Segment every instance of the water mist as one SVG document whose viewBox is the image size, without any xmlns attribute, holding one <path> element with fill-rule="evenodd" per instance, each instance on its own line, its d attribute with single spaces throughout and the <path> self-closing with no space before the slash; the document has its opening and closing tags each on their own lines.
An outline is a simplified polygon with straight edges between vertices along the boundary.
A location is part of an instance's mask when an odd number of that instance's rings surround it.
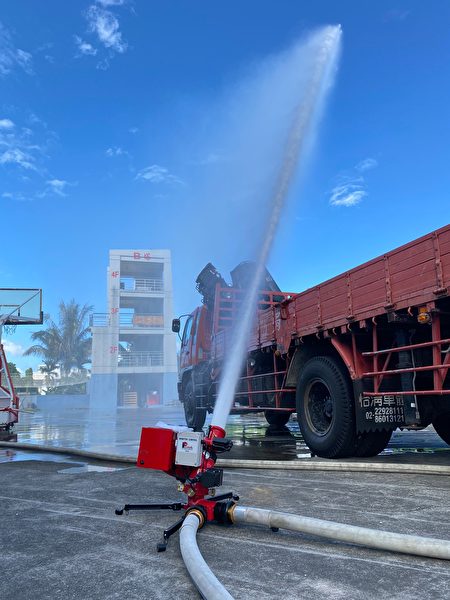
<svg viewBox="0 0 450 600">
<path fill-rule="evenodd" d="M 243 302 L 243 307 L 235 328 L 231 346 L 233 350 L 225 363 L 211 424 L 225 429 L 227 418 L 232 406 L 237 385 L 244 362 L 247 343 L 256 312 L 257 297 L 264 270 L 274 239 L 280 218 L 290 187 L 298 168 L 304 163 L 311 145 L 327 93 L 331 86 L 339 53 L 341 34 L 341 26 L 328 26 L 313 33 L 302 45 L 300 53 L 294 48 L 300 59 L 294 67 L 298 69 L 299 79 L 298 100 L 292 114 L 289 128 L 285 136 L 284 147 L 280 148 L 281 162 L 274 180 L 272 191 L 268 199 L 268 214 L 260 248 L 257 254 L 255 274 Z"/>
</svg>

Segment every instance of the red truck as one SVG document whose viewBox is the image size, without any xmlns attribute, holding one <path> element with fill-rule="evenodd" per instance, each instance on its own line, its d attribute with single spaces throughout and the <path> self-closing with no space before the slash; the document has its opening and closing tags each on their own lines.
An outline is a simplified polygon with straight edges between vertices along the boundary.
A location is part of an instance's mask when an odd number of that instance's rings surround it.
<svg viewBox="0 0 450 600">
<path fill-rule="evenodd" d="M 282 293 L 268 273 L 263 288 L 259 293 L 258 308 L 232 410 L 236 413 L 263 412 L 269 424 L 284 426 L 295 411 L 305 441 L 314 454 L 325 458 L 362 457 L 374 456 L 386 447 L 395 428 L 420 429 L 432 424 L 442 439 L 450 445 L 450 229 L 448 225 L 301 293 Z M 184 406 L 187 424 L 197 430 L 203 426 L 207 412 L 212 412 L 225 359 L 233 350 L 231 333 L 251 277 L 253 264 L 247 262 L 240 265 L 231 273 L 233 284 L 229 286 L 212 265 L 208 263 L 197 279 L 197 287 L 203 298 L 203 304 L 187 316 L 181 341 L 178 392 Z M 175 318 L 171 329 L 180 331 L 180 320 Z"/>
</svg>

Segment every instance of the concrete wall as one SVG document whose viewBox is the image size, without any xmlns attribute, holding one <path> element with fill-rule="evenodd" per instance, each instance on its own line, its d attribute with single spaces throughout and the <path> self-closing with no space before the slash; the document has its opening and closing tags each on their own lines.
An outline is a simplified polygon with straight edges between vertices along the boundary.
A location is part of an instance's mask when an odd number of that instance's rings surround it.
<svg viewBox="0 0 450 600">
<path fill-rule="evenodd" d="M 101 412 L 115 409 L 117 406 L 117 389 L 118 379 L 116 373 L 92 373 L 89 387 L 90 391 L 90 406 L 91 410 L 96 410 Z"/>
<path fill-rule="evenodd" d="M 89 409 L 89 394 L 72 395 L 54 394 L 50 394 L 48 395 L 25 395 L 20 398 L 21 406 L 24 408 L 34 406 L 41 410 L 48 411 L 54 411 L 70 409 Z"/>
</svg>

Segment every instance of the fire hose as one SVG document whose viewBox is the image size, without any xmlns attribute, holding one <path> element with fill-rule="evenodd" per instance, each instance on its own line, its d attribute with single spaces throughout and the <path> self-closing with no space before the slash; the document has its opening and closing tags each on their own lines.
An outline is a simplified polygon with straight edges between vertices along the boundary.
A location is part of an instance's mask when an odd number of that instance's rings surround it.
<svg viewBox="0 0 450 600">
<path fill-rule="evenodd" d="M 198 548 L 196 537 L 201 522 L 197 514 L 190 513 L 185 519 L 184 523 L 180 531 L 180 547 L 182 556 L 186 567 L 192 580 L 202 596 L 208 600 L 233 600 L 232 597 L 212 572 L 203 558 Z"/>
<path fill-rule="evenodd" d="M 274 530 L 283 529 L 304 533 L 347 543 L 360 545 L 369 548 L 445 560 L 450 560 L 450 543 L 444 540 L 394 533 L 386 531 L 354 526 L 282 512 L 245 506 L 234 505 L 231 510 L 231 521 L 237 524 L 243 523 L 266 526 Z M 201 524 L 201 519 L 195 514 L 188 514 L 180 531 L 180 548 L 187 569 L 193 581 L 203 598 L 209 600 L 232 599 L 233 598 L 212 572 L 204 560 L 198 548 L 196 537 L 197 532 Z"/>
<path fill-rule="evenodd" d="M 316 460 L 307 461 L 291 460 L 218 459 L 216 466 L 226 468 L 259 469 L 288 470 L 318 471 L 363 472 L 393 474 L 438 475 L 450 476 L 450 466 L 443 465 L 386 463 L 374 462 L 350 462 L 335 460 L 330 461 Z M 105 453 L 60 446 L 53 446 L 30 443 L 0 441 L 0 447 L 30 451 L 39 451 L 80 457 L 88 459 L 111 462 L 117 462 L 136 465 L 136 456 L 131 456 Z"/>
</svg>

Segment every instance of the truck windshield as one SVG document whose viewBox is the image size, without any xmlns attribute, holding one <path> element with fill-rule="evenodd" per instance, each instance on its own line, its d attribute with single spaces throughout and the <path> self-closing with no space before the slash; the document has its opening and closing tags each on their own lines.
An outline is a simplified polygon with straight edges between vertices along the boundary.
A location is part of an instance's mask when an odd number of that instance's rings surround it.
<svg viewBox="0 0 450 600">
<path fill-rule="evenodd" d="M 191 332 L 193 322 L 193 318 L 191 315 L 186 322 L 183 334 L 182 341 L 182 345 L 184 346 L 187 342 L 189 339 Z"/>
</svg>

